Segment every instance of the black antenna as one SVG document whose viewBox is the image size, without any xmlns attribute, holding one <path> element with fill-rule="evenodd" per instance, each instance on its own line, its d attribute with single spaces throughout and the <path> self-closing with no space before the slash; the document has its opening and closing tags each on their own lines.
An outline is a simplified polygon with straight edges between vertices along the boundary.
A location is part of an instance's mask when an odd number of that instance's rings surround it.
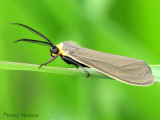
<svg viewBox="0 0 160 120">
<path fill-rule="evenodd" d="M 39 32 L 35 30 L 30 27 L 27 26 L 23 24 L 17 23 L 12 23 L 10 24 L 22 26 L 30 30 L 41 37 L 48 41 L 51 46 L 54 46 L 50 40 L 42 34 Z"/>
<path fill-rule="evenodd" d="M 51 47 L 49 46 L 53 47 L 50 43 L 42 41 L 30 39 L 22 39 L 14 41 L 14 43 L 21 41 L 24 41 L 37 44 L 45 46 L 47 46 Z"/>
</svg>

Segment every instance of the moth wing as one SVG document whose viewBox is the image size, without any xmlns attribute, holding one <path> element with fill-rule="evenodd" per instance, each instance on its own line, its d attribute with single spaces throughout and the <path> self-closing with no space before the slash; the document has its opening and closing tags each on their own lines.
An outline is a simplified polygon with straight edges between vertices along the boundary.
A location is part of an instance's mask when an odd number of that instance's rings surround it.
<svg viewBox="0 0 160 120">
<path fill-rule="evenodd" d="M 76 50 L 77 51 L 71 52 L 69 53 L 70 57 L 75 60 L 90 67 L 95 69 L 104 74 L 122 82 L 134 85 L 141 86 L 145 86 L 150 85 L 154 82 L 154 78 L 152 74 L 152 72 L 148 65 L 143 61 L 135 59 L 112 54 L 106 53 L 101 52 L 85 48 L 81 47 Z"/>
</svg>

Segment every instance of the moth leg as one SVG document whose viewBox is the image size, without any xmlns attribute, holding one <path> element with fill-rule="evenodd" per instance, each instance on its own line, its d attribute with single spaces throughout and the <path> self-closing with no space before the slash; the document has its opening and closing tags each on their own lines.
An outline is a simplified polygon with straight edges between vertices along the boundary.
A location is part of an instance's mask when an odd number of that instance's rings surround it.
<svg viewBox="0 0 160 120">
<path fill-rule="evenodd" d="M 80 65 L 79 66 L 87 73 L 87 77 L 86 75 L 87 79 L 90 75 L 89 72 L 85 69 L 83 69 L 85 68 Z M 77 69 L 78 69 L 78 68 L 77 67 Z"/>
<path fill-rule="evenodd" d="M 39 68 L 39 69 L 44 65 L 45 66 L 52 61 L 51 60 L 52 57 L 49 58 L 51 59 L 47 60 L 49 61 L 45 63 L 40 65 Z"/>
<path fill-rule="evenodd" d="M 51 56 L 48 62 L 44 63 L 44 64 L 42 64 L 39 66 L 39 70 L 40 68 L 45 65 L 46 66 L 48 63 L 52 62 L 54 60 L 60 55 L 58 54 L 54 57 L 53 58 Z M 51 58 L 52 58 L 52 59 Z"/>
<path fill-rule="evenodd" d="M 77 65 L 75 65 L 78 70 L 78 68 L 80 66 Z"/>
<path fill-rule="evenodd" d="M 80 66 L 87 74 L 87 79 L 89 76 L 89 72 L 85 69 L 84 68 L 82 65 L 77 62 L 73 60 L 68 58 L 69 57 L 62 56 L 62 59 L 66 60 L 70 62 L 76 66 L 78 70 L 78 66 Z"/>
</svg>

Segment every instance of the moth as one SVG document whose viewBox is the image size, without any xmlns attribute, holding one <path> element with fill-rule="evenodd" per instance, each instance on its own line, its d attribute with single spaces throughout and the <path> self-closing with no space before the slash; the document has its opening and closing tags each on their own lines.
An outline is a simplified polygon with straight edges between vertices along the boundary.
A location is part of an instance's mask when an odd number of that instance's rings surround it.
<svg viewBox="0 0 160 120">
<path fill-rule="evenodd" d="M 62 60 L 69 64 L 74 64 L 77 68 L 80 67 L 86 72 L 87 76 L 88 78 L 89 76 L 89 72 L 84 68 L 87 67 L 95 69 L 101 73 L 106 75 L 112 78 L 125 83 L 138 86 L 146 86 L 150 85 L 154 83 L 154 78 L 152 74 L 152 72 L 150 68 L 144 61 L 131 58 L 112 54 L 97 51 L 79 46 L 79 45 L 71 41 L 66 41 L 58 45 L 54 45 L 49 39 L 39 32 L 23 24 L 16 23 L 12 23 L 12 24 L 21 26 L 35 33 L 47 41 L 42 41 L 30 39 L 21 39 L 14 42 L 14 43 L 22 41 L 43 45 L 51 47 L 50 51 L 51 55 L 49 61 L 45 63 L 40 65 L 39 68 L 46 65 L 54 60 L 59 56 L 63 59 Z"/>
</svg>

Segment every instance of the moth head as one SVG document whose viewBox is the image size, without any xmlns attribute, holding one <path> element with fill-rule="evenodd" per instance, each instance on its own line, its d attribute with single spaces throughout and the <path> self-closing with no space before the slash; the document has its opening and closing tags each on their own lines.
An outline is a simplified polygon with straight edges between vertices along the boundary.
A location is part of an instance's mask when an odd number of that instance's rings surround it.
<svg viewBox="0 0 160 120">
<path fill-rule="evenodd" d="M 55 45 L 53 45 L 50 50 L 51 54 L 52 57 L 56 56 L 59 52 L 59 48 Z"/>
</svg>

